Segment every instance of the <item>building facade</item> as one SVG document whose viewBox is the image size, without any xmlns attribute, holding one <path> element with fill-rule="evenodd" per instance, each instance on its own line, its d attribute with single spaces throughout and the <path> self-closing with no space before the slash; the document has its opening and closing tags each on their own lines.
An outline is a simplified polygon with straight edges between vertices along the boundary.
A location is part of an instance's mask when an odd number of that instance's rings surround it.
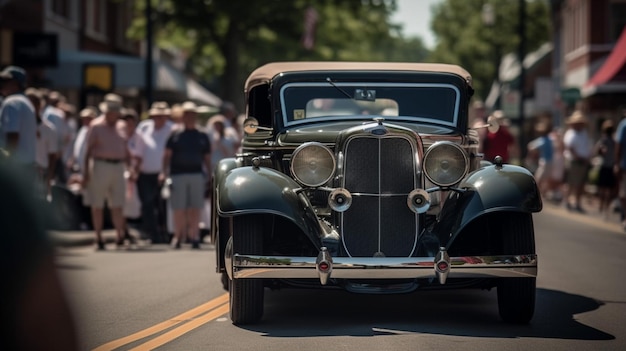
<svg viewBox="0 0 626 351">
<path fill-rule="evenodd" d="M 218 106 L 222 101 L 184 72 L 185 58 L 179 51 L 162 55 L 159 49 L 153 49 L 152 71 L 146 71 L 146 40 L 132 40 L 126 35 L 135 17 L 145 15 L 137 11 L 135 0 L 0 0 L 0 66 L 13 64 L 25 67 L 29 74 L 29 85 L 45 87 L 63 92 L 70 102 L 78 107 L 93 105 L 107 92 L 115 92 L 124 96 L 129 105 L 141 110 L 146 108 L 146 97 L 147 75 L 152 77 L 153 99 L 164 100 L 174 103 L 190 99 L 199 104 Z"/>
</svg>

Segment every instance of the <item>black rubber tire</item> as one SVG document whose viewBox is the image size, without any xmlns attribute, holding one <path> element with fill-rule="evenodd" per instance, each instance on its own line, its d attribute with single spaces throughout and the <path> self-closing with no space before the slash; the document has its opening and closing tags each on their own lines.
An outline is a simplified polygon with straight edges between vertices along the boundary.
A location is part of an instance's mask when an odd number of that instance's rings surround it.
<svg viewBox="0 0 626 351">
<path fill-rule="evenodd" d="M 536 291 L 536 278 L 502 278 L 498 280 L 497 292 L 499 313 L 502 320 L 508 323 L 521 324 L 528 324 L 534 315 Z M 504 254 L 534 254 L 535 250 L 534 233 L 532 215 L 528 213 L 507 213 L 497 215 L 501 230 L 499 234 L 503 235 L 503 246 Z"/>
<path fill-rule="evenodd" d="M 263 315 L 264 291 L 263 279 L 233 279 L 229 281 L 230 311 L 230 315 L 232 323 L 238 325 L 257 323 Z M 263 235 L 262 222 L 258 216 L 246 216 L 234 218 L 233 223 L 233 252 L 243 254 L 262 254 L 263 240 Z"/>
</svg>

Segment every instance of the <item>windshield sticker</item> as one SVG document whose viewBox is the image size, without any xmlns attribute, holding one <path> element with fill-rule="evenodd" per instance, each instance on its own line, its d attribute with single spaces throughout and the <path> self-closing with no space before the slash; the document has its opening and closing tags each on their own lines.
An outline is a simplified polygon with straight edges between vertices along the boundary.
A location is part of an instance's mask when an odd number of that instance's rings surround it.
<svg viewBox="0 0 626 351">
<path fill-rule="evenodd" d="M 294 120 L 300 120 L 305 118 L 305 110 L 303 109 L 295 109 L 293 112 L 293 116 Z"/>
</svg>

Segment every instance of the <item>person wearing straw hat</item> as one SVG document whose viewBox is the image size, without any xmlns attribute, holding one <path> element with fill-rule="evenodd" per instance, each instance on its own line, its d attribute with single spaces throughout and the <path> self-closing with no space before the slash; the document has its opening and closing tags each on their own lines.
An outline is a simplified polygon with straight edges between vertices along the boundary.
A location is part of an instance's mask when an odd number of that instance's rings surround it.
<svg viewBox="0 0 626 351">
<path fill-rule="evenodd" d="M 122 98 L 115 94 L 107 94 L 99 107 L 102 114 L 92 122 L 86 137 L 86 145 L 85 163 L 83 167 L 83 185 L 87 187 L 92 211 L 92 219 L 96 237 L 98 250 L 105 250 L 105 245 L 102 239 L 103 219 L 103 210 L 106 202 L 110 210 L 114 226 L 117 233 L 117 247 L 123 246 L 125 237 L 125 222 L 122 210 L 125 202 L 126 186 L 124 175 L 127 164 L 130 160 L 127 144 L 126 123 L 120 119 L 122 110 Z M 97 176 L 97 181 L 93 178 Z"/>
<path fill-rule="evenodd" d="M 143 239 L 150 239 L 152 243 L 168 243 L 168 236 L 165 227 L 165 206 L 160 196 L 161 187 L 163 184 L 159 182 L 159 174 L 162 168 L 162 163 L 167 141 L 172 132 L 173 123 L 169 120 L 172 112 L 168 104 L 162 101 L 157 101 L 152 104 L 148 112 L 149 119 L 141 122 L 137 128 L 137 133 L 142 136 L 143 146 L 138 156 L 141 160 L 137 171 L 137 185 L 138 193 L 141 204 L 141 235 Z"/>
<path fill-rule="evenodd" d="M 566 161 L 566 173 L 567 195 L 565 199 L 567 209 L 581 213 L 585 212 L 581 205 L 581 200 L 587 180 L 592 150 L 592 142 L 587 131 L 588 120 L 582 111 L 573 111 L 571 116 L 566 121 L 568 128 L 564 135 L 563 140 L 565 149 L 564 154 Z M 571 202 L 573 196 L 574 203 Z"/>
</svg>

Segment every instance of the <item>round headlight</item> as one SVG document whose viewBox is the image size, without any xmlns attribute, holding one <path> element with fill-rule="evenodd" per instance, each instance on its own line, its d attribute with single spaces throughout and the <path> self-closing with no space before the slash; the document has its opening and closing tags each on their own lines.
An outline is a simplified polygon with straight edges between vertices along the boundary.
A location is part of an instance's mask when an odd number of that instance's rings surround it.
<svg viewBox="0 0 626 351">
<path fill-rule="evenodd" d="M 439 186 L 449 186 L 458 183 L 464 177 L 468 170 L 469 166 L 468 157 L 462 148 L 458 145 L 451 142 L 444 141 L 433 144 L 425 153 L 423 165 L 425 174 L 431 182 Z"/>
<path fill-rule="evenodd" d="M 310 142 L 301 145 L 293 153 L 290 166 L 292 174 L 297 182 L 305 186 L 314 187 L 320 186 L 328 182 L 334 176 L 336 162 L 333 154 L 330 149 L 320 143 L 314 142 Z"/>
</svg>

